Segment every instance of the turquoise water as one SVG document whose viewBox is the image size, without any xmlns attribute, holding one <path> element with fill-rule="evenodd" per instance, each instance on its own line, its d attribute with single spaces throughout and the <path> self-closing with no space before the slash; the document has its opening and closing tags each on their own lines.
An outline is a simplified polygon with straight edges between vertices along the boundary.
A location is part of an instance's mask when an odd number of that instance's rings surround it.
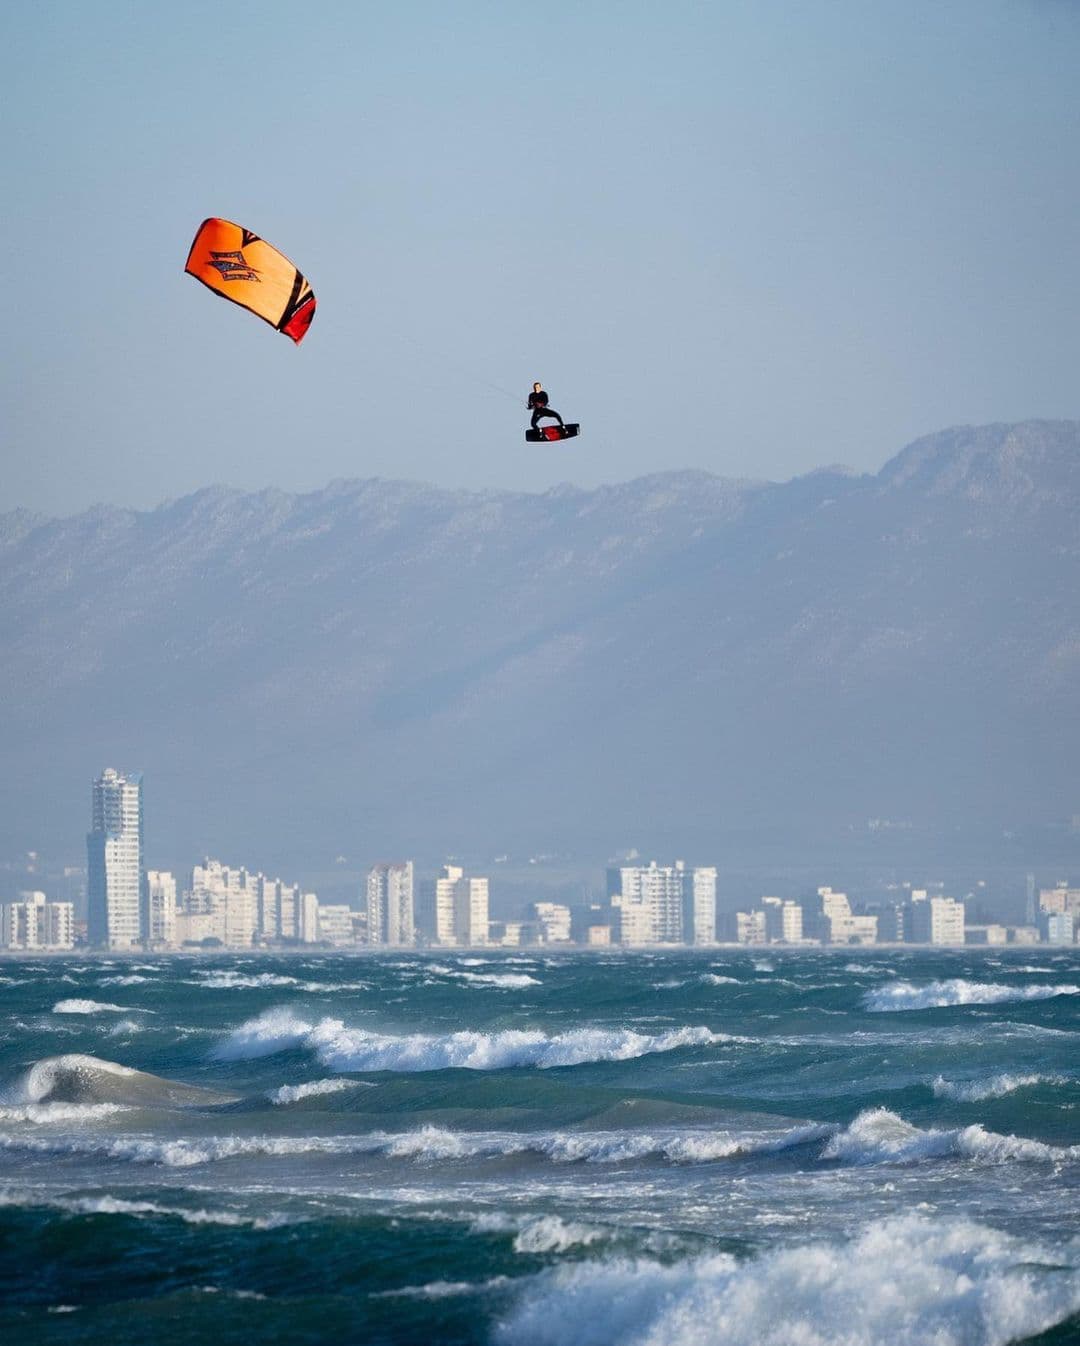
<svg viewBox="0 0 1080 1346">
<path fill-rule="evenodd" d="M 975 952 L 502 954 L 6 960 L 0 966 L 0 1339 L 13 1342 L 508 1343 L 601 1346 L 605 1343 L 959 1346 L 1080 1339 L 1080 950 Z"/>
</svg>

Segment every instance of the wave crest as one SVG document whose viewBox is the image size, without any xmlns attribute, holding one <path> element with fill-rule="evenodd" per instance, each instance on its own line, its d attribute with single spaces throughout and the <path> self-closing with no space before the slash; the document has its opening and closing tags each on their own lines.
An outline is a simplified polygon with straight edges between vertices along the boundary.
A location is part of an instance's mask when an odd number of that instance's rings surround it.
<svg viewBox="0 0 1080 1346">
<path fill-rule="evenodd" d="M 1080 1146 L 1056 1146 L 1026 1138 L 989 1132 L 980 1123 L 956 1129 L 921 1129 L 883 1107 L 861 1112 L 850 1125 L 832 1136 L 824 1147 L 821 1158 L 860 1164 L 889 1163 L 910 1163 L 930 1159 L 957 1157 L 996 1163 L 1015 1161 L 1047 1162 L 1080 1158 Z"/>
<path fill-rule="evenodd" d="M 78 1015 L 91 1015 L 99 1013 L 129 1013 L 131 1008 L 111 1003 L 95 1001 L 91 999 L 79 998 L 70 998 L 61 1000 L 55 1003 L 52 1009 L 53 1014 Z"/>
<path fill-rule="evenodd" d="M 289 1010 L 275 1009 L 249 1020 L 231 1033 L 213 1053 L 220 1060 L 252 1059 L 299 1047 L 313 1052 L 324 1066 L 340 1072 L 400 1071 L 417 1072 L 454 1068 L 485 1070 L 533 1067 L 543 1069 L 605 1061 L 629 1060 L 652 1053 L 740 1040 L 700 1027 L 684 1027 L 657 1034 L 643 1034 L 631 1029 L 583 1028 L 552 1035 L 539 1030 L 504 1030 L 490 1033 L 465 1030 L 445 1035 L 414 1034 L 388 1035 L 347 1027 L 341 1020 L 326 1018 L 314 1024 Z"/>
<path fill-rule="evenodd" d="M 934 982 L 921 986 L 905 981 L 900 981 L 870 990 L 863 997 L 864 1007 L 872 1012 L 904 1011 L 978 1004 L 991 1004 L 1046 999 L 1062 995 L 1080 994 L 1080 986 L 1071 984 L 1022 986 L 974 982 L 956 978 Z"/>
<path fill-rule="evenodd" d="M 631 1346 L 788 1346 L 927 1346 L 996 1346 L 1041 1332 L 1080 1308 L 1080 1271 L 1055 1267 L 1058 1255 L 969 1220 L 930 1220 L 912 1215 L 888 1219 L 864 1229 L 852 1242 L 775 1249 L 741 1263 L 723 1253 L 668 1265 L 646 1260 L 615 1259 L 560 1266 L 531 1278 L 516 1307 L 497 1329 L 496 1340 L 504 1346 L 592 1346 L 602 1340 Z"/>
<path fill-rule="evenodd" d="M 170 1080 L 89 1055 L 73 1053 L 41 1059 L 27 1070 L 12 1092 L 11 1102 L 38 1105 L 74 1104 L 80 1106 L 106 1104 L 125 1106 L 166 1107 L 212 1106 L 236 1100 L 233 1094 Z"/>
<path fill-rule="evenodd" d="M 1006 1096 L 1010 1093 L 1042 1084 L 1053 1085 L 1063 1085 L 1069 1083 L 1068 1077 L 1051 1074 L 1036 1074 L 1014 1075 L 1003 1073 L 986 1079 L 966 1082 L 951 1082 L 938 1075 L 931 1087 L 935 1096 L 947 1098 L 962 1102 L 977 1102 Z"/>
</svg>

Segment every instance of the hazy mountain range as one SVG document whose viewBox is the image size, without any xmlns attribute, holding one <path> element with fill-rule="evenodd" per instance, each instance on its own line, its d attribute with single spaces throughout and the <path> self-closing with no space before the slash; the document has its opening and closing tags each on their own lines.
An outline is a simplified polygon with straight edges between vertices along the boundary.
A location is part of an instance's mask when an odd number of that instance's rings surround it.
<svg viewBox="0 0 1080 1346">
<path fill-rule="evenodd" d="M 782 484 L 726 480 L 698 472 L 671 472 L 589 491 L 566 486 L 538 495 L 452 491 L 388 480 L 342 481 L 307 496 L 210 488 L 147 512 L 101 507 L 61 520 L 16 511 L 0 517 L 1 734 L 5 764 L 0 854 L 35 846 L 79 856 L 88 815 L 90 778 L 105 765 L 145 769 L 149 843 L 162 864 L 207 851 L 237 863 L 310 865 L 333 857 L 445 851 L 607 851 L 629 844 L 714 859 L 723 838 L 739 835 L 772 847 L 867 827 L 1024 828 L 1080 814 L 1080 423 L 1031 422 L 949 430 L 911 444 L 872 476 L 828 468 Z"/>
</svg>

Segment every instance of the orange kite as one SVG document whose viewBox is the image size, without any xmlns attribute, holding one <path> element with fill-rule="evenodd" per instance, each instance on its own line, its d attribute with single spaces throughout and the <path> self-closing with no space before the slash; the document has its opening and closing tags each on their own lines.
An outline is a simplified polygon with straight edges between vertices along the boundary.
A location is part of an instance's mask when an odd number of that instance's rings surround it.
<svg viewBox="0 0 1080 1346">
<path fill-rule="evenodd" d="M 287 258 L 251 231 L 220 218 L 209 218 L 198 228 L 184 270 L 217 294 L 247 309 L 299 344 L 308 331 L 315 312 L 316 300 L 309 283 Z"/>
</svg>

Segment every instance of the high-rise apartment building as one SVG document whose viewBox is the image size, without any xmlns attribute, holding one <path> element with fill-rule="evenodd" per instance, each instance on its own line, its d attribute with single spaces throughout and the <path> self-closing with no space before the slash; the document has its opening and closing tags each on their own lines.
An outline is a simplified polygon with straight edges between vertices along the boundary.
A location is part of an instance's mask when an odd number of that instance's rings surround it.
<svg viewBox="0 0 1080 1346">
<path fill-rule="evenodd" d="M 693 945 L 710 945 L 716 943 L 716 919 L 717 873 L 715 867 L 696 867 L 690 872 L 684 874 L 683 935 L 686 942 Z"/>
<path fill-rule="evenodd" d="M 674 865 L 660 866 L 654 861 L 648 866 L 625 866 L 609 868 L 607 872 L 608 894 L 612 905 L 621 911 L 621 943 L 628 944 L 683 943 L 683 919 L 686 885 L 689 876 L 682 861 L 676 861 Z"/>
<path fill-rule="evenodd" d="M 382 946 L 412 946 L 416 940 L 414 909 L 414 877 L 413 862 L 408 861 L 401 863 L 383 863 L 375 865 L 368 873 L 366 884 L 367 922 L 367 939 L 370 944 Z"/>
<path fill-rule="evenodd" d="M 148 947 L 172 948 L 176 942 L 177 892 L 175 878 L 172 873 L 161 871 L 147 871 L 144 893 L 145 909 L 143 916 L 143 926 Z"/>
<path fill-rule="evenodd" d="M 914 890 L 911 895 L 909 930 L 906 938 L 911 943 L 953 946 L 962 946 L 965 942 L 965 905 L 963 901 L 943 896 L 929 897 L 925 890 Z"/>
<path fill-rule="evenodd" d="M 489 920 L 489 887 L 487 877 L 466 877 L 461 867 L 447 865 L 435 884 L 435 940 L 437 944 L 447 946 L 479 946 L 488 944 Z"/>
<path fill-rule="evenodd" d="M 91 829 L 87 836 L 88 870 L 88 939 L 91 944 L 116 949 L 131 949 L 139 946 L 146 933 L 142 926 L 143 840 L 142 773 L 124 775 L 109 768 L 93 783 Z"/>
</svg>

